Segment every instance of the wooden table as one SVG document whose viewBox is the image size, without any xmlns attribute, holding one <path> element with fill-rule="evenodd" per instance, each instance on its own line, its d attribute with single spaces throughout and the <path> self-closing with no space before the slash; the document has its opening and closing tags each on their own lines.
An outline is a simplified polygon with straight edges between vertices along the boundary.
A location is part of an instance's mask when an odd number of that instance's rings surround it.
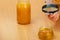
<svg viewBox="0 0 60 40">
<path fill-rule="evenodd" d="M 16 6 L 17 0 L 0 0 L 0 25 L 1 39 L 4 40 L 39 40 L 38 35 L 37 35 L 40 27 L 44 26 L 49 27 L 53 27 L 54 29 L 53 25 L 54 27 L 54 23 L 50 20 L 48 18 L 46 14 L 45 14 L 41 11 L 42 7 L 45 3 L 45 0 L 30 0 L 31 2 L 31 24 L 27 25 L 21 25 L 17 24 L 17 20 L 15 19 L 17 19 L 16 12 Z M 55 36 L 56 36 L 55 40 L 60 40 L 60 37 L 59 39 L 60 35 L 60 32 L 56 30 L 55 31 Z"/>
</svg>

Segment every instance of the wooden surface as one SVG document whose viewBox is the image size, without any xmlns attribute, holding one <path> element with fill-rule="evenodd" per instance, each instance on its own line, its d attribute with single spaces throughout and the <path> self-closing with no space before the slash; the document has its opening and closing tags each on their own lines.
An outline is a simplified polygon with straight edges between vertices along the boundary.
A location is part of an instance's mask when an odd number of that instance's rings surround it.
<svg viewBox="0 0 60 40">
<path fill-rule="evenodd" d="M 47 15 L 42 12 L 41 9 L 44 4 L 45 4 L 45 0 L 30 0 L 31 2 L 31 24 L 27 25 L 21 25 L 17 24 L 17 22 L 16 17 L 17 19 L 16 12 L 16 6 L 17 0 L 0 0 L 0 31 L 1 37 L 0 35 L 1 39 L 2 40 L 39 40 L 38 35 L 37 35 L 40 27 L 44 26 L 49 27 L 53 27 L 54 29 L 54 23 L 50 20 L 48 19 Z M 60 36 L 60 32 L 56 30 L 54 31 L 55 33 L 55 40 L 60 40 L 60 38 L 59 38 Z M 59 24 L 59 26 L 60 26 L 60 25 Z"/>
</svg>

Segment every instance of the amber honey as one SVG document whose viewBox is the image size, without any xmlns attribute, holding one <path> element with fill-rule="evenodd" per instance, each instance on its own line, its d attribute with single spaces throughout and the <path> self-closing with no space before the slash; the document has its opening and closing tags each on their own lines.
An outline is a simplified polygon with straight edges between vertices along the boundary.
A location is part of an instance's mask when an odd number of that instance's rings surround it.
<svg viewBox="0 0 60 40">
<path fill-rule="evenodd" d="M 19 4 L 17 4 L 17 20 L 18 24 L 29 24 L 30 22 L 30 16 L 31 18 L 30 14 L 31 10 L 30 12 L 30 4 L 28 3 L 25 4 L 21 3 Z"/>
<path fill-rule="evenodd" d="M 53 40 L 54 36 L 53 30 L 46 28 L 41 28 L 39 31 L 38 35 L 39 39 L 44 40 Z"/>
<path fill-rule="evenodd" d="M 58 5 L 60 5 L 60 0 L 53 0 L 54 3 Z"/>
</svg>

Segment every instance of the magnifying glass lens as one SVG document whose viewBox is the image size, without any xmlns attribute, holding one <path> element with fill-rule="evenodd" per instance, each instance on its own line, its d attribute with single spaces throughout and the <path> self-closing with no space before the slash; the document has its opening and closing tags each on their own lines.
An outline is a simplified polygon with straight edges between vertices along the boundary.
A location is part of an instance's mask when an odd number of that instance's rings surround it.
<svg viewBox="0 0 60 40">
<path fill-rule="evenodd" d="M 48 5 L 44 5 L 42 8 L 42 11 L 46 13 L 54 13 L 59 11 L 58 6 L 53 4 L 46 4 Z"/>
</svg>

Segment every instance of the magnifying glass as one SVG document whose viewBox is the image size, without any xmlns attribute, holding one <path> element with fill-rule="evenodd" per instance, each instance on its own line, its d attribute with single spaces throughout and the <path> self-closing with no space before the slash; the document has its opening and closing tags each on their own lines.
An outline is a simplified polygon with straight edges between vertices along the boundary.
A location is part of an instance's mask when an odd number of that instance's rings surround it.
<svg viewBox="0 0 60 40">
<path fill-rule="evenodd" d="M 54 13 L 59 11 L 59 9 L 57 5 L 53 4 L 47 4 L 43 6 L 42 9 L 43 12 L 48 14 L 52 14 L 50 13 L 54 14 Z"/>
</svg>

